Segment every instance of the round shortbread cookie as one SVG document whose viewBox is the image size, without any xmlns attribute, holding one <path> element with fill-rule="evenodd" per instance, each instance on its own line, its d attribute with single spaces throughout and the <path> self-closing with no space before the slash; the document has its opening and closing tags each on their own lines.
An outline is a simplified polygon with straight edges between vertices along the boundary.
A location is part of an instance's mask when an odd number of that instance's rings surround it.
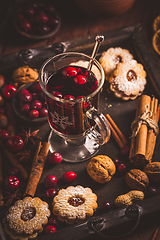
<svg viewBox="0 0 160 240">
<path fill-rule="evenodd" d="M 118 64 L 116 69 L 112 74 L 110 77 L 109 81 L 110 85 L 110 90 L 113 91 L 115 96 L 124 100 L 128 100 L 130 99 L 134 100 L 137 96 L 141 95 L 145 88 L 146 82 L 147 84 L 146 76 L 146 72 L 144 69 L 142 64 L 136 62 L 138 61 L 134 60 L 131 60 L 131 61 L 120 63 Z"/>
<path fill-rule="evenodd" d="M 110 48 L 106 51 L 102 53 L 102 55 L 99 60 L 100 63 L 103 68 L 105 73 L 105 77 L 108 82 L 110 76 L 112 72 L 116 69 L 118 63 L 119 64 L 121 62 L 129 61 L 133 59 L 133 55 L 126 49 L 123 49 L 119 47 L 115 47 L 117 48 Z"/>
</svg>

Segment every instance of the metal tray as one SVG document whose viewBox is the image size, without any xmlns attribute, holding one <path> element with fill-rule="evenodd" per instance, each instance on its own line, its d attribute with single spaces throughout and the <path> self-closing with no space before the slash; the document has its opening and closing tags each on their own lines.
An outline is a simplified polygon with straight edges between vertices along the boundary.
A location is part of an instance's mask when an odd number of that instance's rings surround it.
<svg viewBox="0 0 160 240">
<path fill-rule="evenodd" d="M 146 198 L 141 202 L 139 202 L 131 207 L 118 209 L 113 205 L 115 199 L 118 195 L 126 193 L 130 190 L 125 182 L 124 175 L 120 175 L 116 172 L 111 181 L 105 184 L 100 184 L 91 179 L 87 173 L 86 168 L 88 161 L 85 162 L 74 164 L 64 162 L 52 168 L 46 163 L 41 179 L 36 192 L 36 195 L 44 199 L 45 190 L 43 186 L 43 179 L 49 174 L 54 174 L 57 178 L 58 182 L 56 188 L 58 189 L 65 188 L 69 185 L 62 182 L 62 176 L 67 171 L 73 171 L 77 173 L 77 178 L 71 185 L 75 186 L 80 185 L 91 188 L 97 195 L 99 205 L 106 200 L 113 204 L 112 208 L 109 212 L 104 214 L 98 209 L 92 218 L 80 224 L 67 227 L 63 225 L 57 228 L 57 232 L 53 234 L 45 236 L 41 233 L 37 239 L 45 240 L 51 239 L 62 240 L 67 234 L 67 240 L 72 239 L 82 239 L 96 232 L 95 231 L 92 226 L 93 224 L 99 232 L 130 221 L 138 211 L 138 218 L 148 215 L 160 210 L 160 187 L 157 188 L 158 192 L 156 197 Z M 147 73 L 147 85 L 144 93 L 155 96 L 160 99 L 160 82 L 159 78 L 160 74 L 160 68 L 159 61 L 151 46 L 142 30 L 141 25 L 138 25 L 99 33 L 104 35 L 105 39 L 100 48 L 97 58 L 110 47 L 121 47 L 129 50 L 137 61 L 142 63 Z M 89 35 L 91 36 L 81 37 L 72 41 L 61 42 L 46 46 L 34 49 L 28 49 L 1 57 L 0 60 L 0 71 L 7 79 L 11 79 L 11 76 L 14 69 L 25 64 L 38 68 L 40 68 L 41 65 L 47 58 L 59 53 L 67 51 L 76 51 L 85 53 L 91 55 L 95 40 L 94 42 L 95 35 Z M 130 140 L 131 132 L 130 126 L 135 117 L 135 113 L 137 104 L 137 100 L 123 101 L 114 97 L 108 90 L 107 83 L 105 83 L 100 98 L 100 111 L 105 114 L 109 113 L 126 137 Z M 103 154 L 113 158 L 118 156 L 120 150 L 112 136 L 108 143 L 102 146 L 98 154 Z M 47 141 L 50 130 L 48 123 L 42 123 L 31 126 L 33 130 L 39 128 L 40 130 L 38 135 L 42 137 L 43 141 Z M 159 161 L 158 149 L 160 148 L 160 138 L 158 135 L 153 160 L 154 161 Z M 18 124 L 26 128 L 30 126 L 26 123 L 17 117 Z M 9 239 L 4 233 L 0 224 L 0 239 Z M 7 209 L 5 208 L 0 210 L 0 220 L 2 220 Z M 123 159 L 124 163 L 131 167 L 128 159 Z"/>
</svg>

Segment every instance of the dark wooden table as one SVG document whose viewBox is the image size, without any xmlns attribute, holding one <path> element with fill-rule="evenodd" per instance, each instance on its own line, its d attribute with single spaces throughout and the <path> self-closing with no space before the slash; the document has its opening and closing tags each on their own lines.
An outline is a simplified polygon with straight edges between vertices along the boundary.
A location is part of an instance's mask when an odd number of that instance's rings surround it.
<svg viewBox="0 0 160 240">
<path fill-rule="evenodd" d="M 15 30 L 11 23 L 0 37 L 0 57 L 12 53 L 16 52 L 20 50 L 39 47 L 51 44 L 62 41 L 72 40 L 78 37 L 94 34 L 100 33 L 107 30 L 112 30 L 123 27 L 134 25 L 140 23 L 150 43 L 151 43 L 153 35 L 153 22 L 156 16 L 160 14 L 160 0 L 136 0 L 133 6 L 129 10 L 129 11 L 120 16 L 111 17 L 105 16 L 97 16 L 99 17 L 90 16 L 86 14 L 76 6 L 76 4 L 71 0 L 66 1 L 62 0 L 55 0 L 54 3 L 57 10 L 62 20 L 62 24 L 60 29 L 56 36 L 42 41 L 32 40 L 19 35 Z M 123 240 L 151 240 L 156 228 L 160 226 L 160 220 L 159 213 L 156 213 L 141 220 L 139 225 L 135 231 L 127 237 L 121 238 Z M 95 236 L 85 238 L 89 240 L 92 239 L 100 239 L 99 237 Z M 159 238 L 155 238 L 160 240 L 160 235 Z"/>
</svg>

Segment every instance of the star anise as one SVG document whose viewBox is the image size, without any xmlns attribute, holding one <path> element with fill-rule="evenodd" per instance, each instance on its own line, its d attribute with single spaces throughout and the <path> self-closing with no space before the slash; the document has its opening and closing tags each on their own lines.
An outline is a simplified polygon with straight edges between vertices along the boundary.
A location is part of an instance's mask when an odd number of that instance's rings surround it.
<svg viewBox="0 0 160 240">
<path fill-rule="evenodd" d="M 31 128 L 29 128 L 28 132 L 26 131 L 22 128 L 22 133 L 18 134 L 23 138 L 24 142 L 24 144 L 25 146 L 28 142 L 29 141 L 33 144 L 35 144 L 35 140 L 41 139 L 41 137 L 37 136 L 37 134 L 39 131 L 39 129 L 35 130 L 36 131 L 31 132 Z"/>
<path fill-rule="evenodd" d="M 18 161 L 21 162 L 25 162 L 26 163 L 30 161 L 32 161 L 32 155 L 30 150 L 25 150 L 20 152 L 19 152 L 14 156 L 17 157 L 18 157 Z"/>
<path fill-rule="evenodd" d="M 22 194 L 17 193 L 19 192 L 19 189 L 18 189 L 13 193 L 12 193 L 5 191 L 4 194 L 6 195 L 3 199 L 5 202 L 6 200 L 5 205 L 6 206 L 7 206 L 11 204 L 14 200 L 18 200 L 22 198 Z"/>
</svg>

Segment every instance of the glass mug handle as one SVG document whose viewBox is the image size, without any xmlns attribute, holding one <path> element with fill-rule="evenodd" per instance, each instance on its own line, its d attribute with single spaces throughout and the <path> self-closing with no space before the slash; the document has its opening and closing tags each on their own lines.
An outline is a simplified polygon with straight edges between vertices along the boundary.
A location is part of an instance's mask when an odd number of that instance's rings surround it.
<svg viewBox="0 0 160 240">
<path fill-rule="evenodd" d="M 99 137 L 98 135 L 98 139 L 97 136 L 95 136 L 99 141 L 100 146 L 101 145 L 105 144 L 109 140 L 111 133 L 110 128 L 107 121 L 105 117 L 102 113 L 99 113 L 97 109 L 93 107 L 91 108 L 86 112 L 86 116 L 91 119 L 95 121 L 98 127 L 100 132 L 100 136 Z"/>
</svg>

